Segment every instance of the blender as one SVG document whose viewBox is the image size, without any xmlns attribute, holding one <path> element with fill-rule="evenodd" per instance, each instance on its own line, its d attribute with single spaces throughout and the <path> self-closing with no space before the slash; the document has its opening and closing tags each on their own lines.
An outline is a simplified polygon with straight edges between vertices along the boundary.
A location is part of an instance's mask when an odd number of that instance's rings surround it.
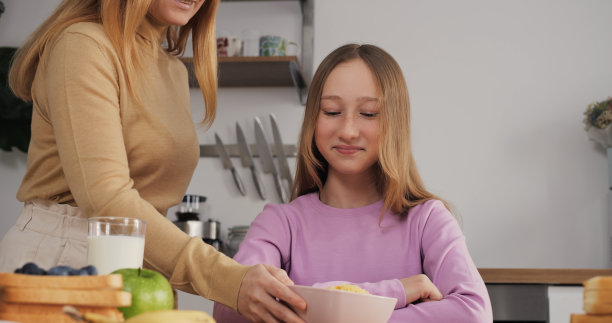
<svg viewBox="0 0 612 323">
<path fill-rule="evenodd" d="M 176 214 L 177 220 L 173 223 L 191 237 L 202 237 L 203 231 L 203 224 L 200 220 L 200 212 L 202 211 L 203 203 L 208 199 L 204 196 L 196 195 L 185 195 Z"/>
</svg>

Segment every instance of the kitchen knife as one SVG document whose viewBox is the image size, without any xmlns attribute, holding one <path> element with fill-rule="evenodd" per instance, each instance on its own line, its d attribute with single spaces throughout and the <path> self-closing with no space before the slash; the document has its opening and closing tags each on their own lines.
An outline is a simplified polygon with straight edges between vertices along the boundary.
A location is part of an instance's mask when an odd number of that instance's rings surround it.
<svg viewBox="0 0 612 323">
<path fill-rule="evenodd" d="M 243 183 L 240 177 L 232 163 L 230 158 L 223 143 L 217 133 L 215 133 L 216 146 L 218 153 L 223 165 L 224 169 L 229 169 L 231 172 L 235 182 L 241 194 L 244 196 L 246 195 L 246 191 Z"/>
<path fill-rule="evenodd" d="M 284 147 L 276 120 L 275 114 L 270 114 L 271 123 L 274 139 L 277 159 L 281 178 L 283 178 L 288 181 L 289 192 L 292 188 L 292 177 L 288 162 L 285 154 Z"/>
<path fill-rule="evenodd" d="M 250 149 L 240 125 L 236 122 L 236 132 L 239 150 L 241 158 L 242 166 L 250 168 L 251 173 L 252 177 L 259 195 L 262 200 L 266 200 L 264 187 L 259 172 L 256 168 Z"/>
<path fill-rule="evenodd" d="M 261 159 L 262 165 L 262 169 L 264 173 L 270 173 L 273 175 L 276 188 L 282 203 L 287 203 L 288 199 L 287 194 L 281 182 L 280 175 L 276 166 L 274 163 L 270 148 L 266 139 L 263 131 L 263 127 L 259 118 L 255 116 L 255 126 L 256 144 Z"/>
</svg>

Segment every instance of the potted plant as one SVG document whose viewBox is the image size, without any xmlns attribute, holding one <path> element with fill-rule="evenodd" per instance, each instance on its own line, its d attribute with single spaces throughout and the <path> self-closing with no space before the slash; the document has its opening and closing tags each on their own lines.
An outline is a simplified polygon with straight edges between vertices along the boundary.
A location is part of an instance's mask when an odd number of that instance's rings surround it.
<svg viewBox="0 0 612 323">
<path fill-rule="evenodd" d="M 588 105 L 587 109 L 584 113 L 585 116 L 583 120 L 588 137 L 603 147 L 607 151 L 609 170 L 609 186 L 612 190 L 612 98 L 609 97 L 608 99 L 600 102 L 595 102 Z"/>
</svg>

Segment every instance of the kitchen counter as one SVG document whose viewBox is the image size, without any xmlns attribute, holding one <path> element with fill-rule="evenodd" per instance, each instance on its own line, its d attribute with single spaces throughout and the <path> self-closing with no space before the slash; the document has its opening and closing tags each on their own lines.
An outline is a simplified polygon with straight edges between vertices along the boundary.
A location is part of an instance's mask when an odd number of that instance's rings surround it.
<svg viewBox="0 0 612 323">
<path fill-rule="evenodd" d="M 612 276 L 612 269 L 543 269 L 521 268 L 478 268 L 480 273 L 487 287 L 491 301 L 493 312 L 494 322 L 538 322 L 547 323 L 568 322 L 570 313 L 582 313 L 582 282 L 596 276 Z"/>
</svg>

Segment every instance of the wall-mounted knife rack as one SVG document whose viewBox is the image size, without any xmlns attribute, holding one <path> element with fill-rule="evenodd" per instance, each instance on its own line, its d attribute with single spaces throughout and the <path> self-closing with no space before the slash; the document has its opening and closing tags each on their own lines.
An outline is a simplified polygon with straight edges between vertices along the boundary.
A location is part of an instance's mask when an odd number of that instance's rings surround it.
<svg viewBox="0 0 612 323">
<path fill-rule="evenodd" d="M 216 145 L 200 145 L 200 157 L 219 157 Z M 240 153 L 239 151 L 238 144 L 226 144 L 225 147 L 230 157 L 240 157 Z M 285 156 L 290 157 L 297 157 L 297 149 L 296 145 L 284 145 Z M 250 150 L 253 157 L 259 157 L 258 150 L 256 145 L 249 145 Z M 274 157 L 276 157 L 276 150 L 274 145 L 270 145 L 270 150 Z"/>
</svg>

